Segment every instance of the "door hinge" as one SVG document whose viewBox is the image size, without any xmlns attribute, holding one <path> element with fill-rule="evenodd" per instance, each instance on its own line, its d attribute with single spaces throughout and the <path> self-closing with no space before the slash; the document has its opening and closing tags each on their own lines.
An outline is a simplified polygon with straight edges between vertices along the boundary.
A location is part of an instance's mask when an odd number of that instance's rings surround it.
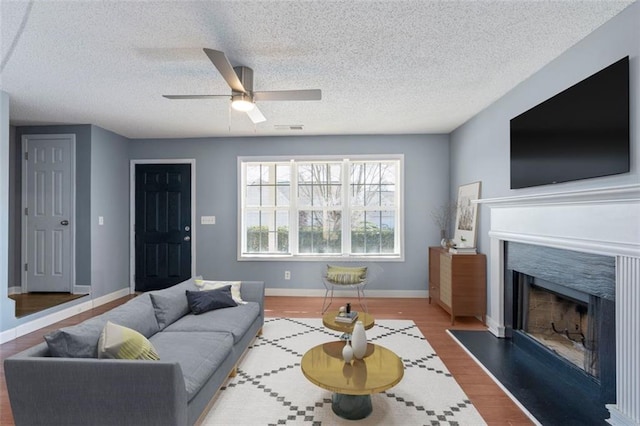
<svg viewBox="0 0 640 426">
<path fill-rule="evenodd" d="M 24 215 L 27 216 L 28 216 L 28 208 L 27 206 L 24 210 Z"/>
<path fill-rule="evenodd" d="M 27 161 L 28 161 L 28 152 L 27 150 L 24 154 L 24 160 Z"/>
<path fill-rule="evenodd" d="M 24 266 L 24 271 L 27 272 L 28 270 L 28 263 L 25 263 Z"/>
</svg>

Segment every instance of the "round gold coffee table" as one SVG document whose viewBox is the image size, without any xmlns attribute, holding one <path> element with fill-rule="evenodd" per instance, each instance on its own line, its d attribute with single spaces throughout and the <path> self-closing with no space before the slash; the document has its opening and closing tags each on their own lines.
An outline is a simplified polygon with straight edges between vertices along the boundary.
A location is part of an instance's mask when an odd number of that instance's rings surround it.
<svg viewBox="0 0 640 426">
<path fill-rule="evenodd" d="M 310 382 L 322 388 L 334 392 L 332 399 L 332 409 L 338 416 L 351 420 L 366 418 L 372 411 L 371 394 L 385 391 L 400 382 L 404 374 L 404 366 L 402 360 L 393 352 L 379 345 L 368 343 L 366 354 L 362 360 L 355 359 L 350 363 L 345 363 L 342 357 L 342 352 L 345 342 L 337 341 L 319 345 L 312 348 L 303 355 L 301 362 L 301 368 L 304 375 Z"/>
<path fill-rule="evenodd" d="M 332 330 L 344 333 L 341 337 L 341 340 L 349 340 L 354 326 L 357 321 L 362 321 L 365 329 L 367 330 L 373 327 L 375 323 L 374 317 L 368 313 L 360 312 L 358 313 L 358 317 L 353 323 L 344 323 L 336 321 L 335 319 L 338 315 L 338 310 L 329 311 L 324 314 L 322 320 L 324 326 Z"/>
</svg>

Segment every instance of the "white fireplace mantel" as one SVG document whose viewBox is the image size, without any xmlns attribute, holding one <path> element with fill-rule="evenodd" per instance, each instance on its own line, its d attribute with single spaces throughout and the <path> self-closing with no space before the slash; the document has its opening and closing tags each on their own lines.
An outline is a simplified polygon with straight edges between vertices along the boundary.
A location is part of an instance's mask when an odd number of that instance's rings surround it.
<svg viewBox="0 0 640 426">
<path fill-rule="evenodd" d="M 490 209 L 490 224 L 489 307 L 487 322 L 490 331 L 498 337 L 504 337 L 504 242 L 512 241 L 616 257 L 616 382 L 617 400 L 615 405 L 608 406 L 611 414 L 610 423 L 621 425 L 640 425 L 640 363 L 640 316 L 636 314 L 640 307 L 640 184 L 613 187 L 477 200 L 478 204 L 487 205 Z"/>
</svg>

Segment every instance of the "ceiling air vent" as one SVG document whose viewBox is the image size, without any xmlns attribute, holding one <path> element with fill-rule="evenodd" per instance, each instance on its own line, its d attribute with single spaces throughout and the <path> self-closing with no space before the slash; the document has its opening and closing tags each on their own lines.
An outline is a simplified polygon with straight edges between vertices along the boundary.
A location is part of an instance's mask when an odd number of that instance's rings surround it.
<svg viewBox="0 0 640 426">
<path fill-rule="evenodd" d="M 303 130 L 304 128 L 304 126 L 302 124 L 286 125 L 277 124 L 273 127 L 277 130 Z"/>
</svg>

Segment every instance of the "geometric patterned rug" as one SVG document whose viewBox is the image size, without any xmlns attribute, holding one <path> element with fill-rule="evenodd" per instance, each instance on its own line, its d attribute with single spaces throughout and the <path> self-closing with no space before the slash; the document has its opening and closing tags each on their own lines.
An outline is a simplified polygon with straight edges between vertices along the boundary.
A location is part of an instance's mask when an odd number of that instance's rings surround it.
<svg viewBox="0 0 640 426">
<path fill-rule="evenodd" d="M 240 363 L 237 376 L 229 380 L 216 395 L 214 402 L 202 423 L 207 426 L 228 425 L 454 425 L 466 426 L 486 424 L 412 320 L 376 320 L 375 326 L 367 331 L 367 340 L 390 349 L 402 359 L 405 367 L 404 377 L 396 386 L 384 392 L 371 395 L 373 411 L 367 418 L 355 421 L 342 419 L 334 414 L 331 408 L 331 392 L 315 386 L 303 376 L 300 366 L 301 358 L 308 349 L 322 343 L 338 340 L 340 333 L 323 327 L 321 319 L 281 318 L 266 318 L 262 335 L 256 338 Z"/>
</svg>

